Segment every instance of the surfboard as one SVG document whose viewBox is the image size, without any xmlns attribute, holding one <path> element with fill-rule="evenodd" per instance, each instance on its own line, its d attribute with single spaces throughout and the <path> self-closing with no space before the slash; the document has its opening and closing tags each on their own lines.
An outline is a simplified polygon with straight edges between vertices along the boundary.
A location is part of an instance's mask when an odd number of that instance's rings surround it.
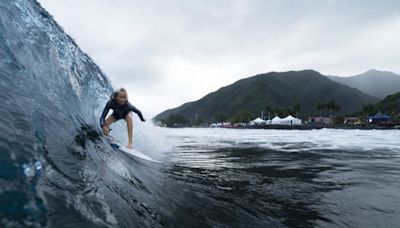
<svg viewBox="0 0 400 228">
<path fill-rule="evenodd" d="M 135 158 L 139 158 L 143 160 L 149 161 L 157 163 L 161 163 L 162 162 L 153 159 L 147 155 L 135 149 L 131 149 L 123 145 L 122 143 L 110 136 L 109 136 L 105 138 L 107 138 L 111 146 L 114 150 L 118 150 L 128 154 L 135 157 Z"/>
</svg>

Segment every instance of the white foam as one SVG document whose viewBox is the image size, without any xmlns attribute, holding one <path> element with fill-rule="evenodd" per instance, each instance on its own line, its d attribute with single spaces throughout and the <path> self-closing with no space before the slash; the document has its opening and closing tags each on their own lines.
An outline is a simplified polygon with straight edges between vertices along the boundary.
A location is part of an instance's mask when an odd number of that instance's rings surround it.
<svg viewBox="0 0 400 228">
<path fill-rule="evenodd" d="M 310 130 L 277 130 L 223 129 L 208 128 L 202 129 L 194 129 L 186 128 L 184 129 L 168 129 L 167 134 L 172 136 L 170 144 L 187 145 L 193 145 L 200 144 L 217 147 L 227 147 L 250 146 L 261 147 L 276 150 L 291 151 L 323 149 L 332 150 L 362 150 L 366 151 L 377 150 L 388 150 L 400 152 L 400 145 L 398 142 L 400 135 L 400 130 L 350 130 L 332 129 Z"/>
</svg>

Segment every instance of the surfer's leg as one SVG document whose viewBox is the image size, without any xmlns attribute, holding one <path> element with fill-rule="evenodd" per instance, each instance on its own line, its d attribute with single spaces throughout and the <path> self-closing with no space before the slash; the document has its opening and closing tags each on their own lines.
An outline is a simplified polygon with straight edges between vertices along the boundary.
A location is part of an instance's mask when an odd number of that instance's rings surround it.
<svg viewBox="0 0 400 228">
<path fill-rule="evenodd" d="M 127 123 L 128 137 L 128 143 L 127 147 L 132 149 L 133 147 L 133 124 L 132 117 L 131 113 L 129 113 L 125 115 L 125 118 L 124 118 Z"/>
<path fill-rule="evenodd" d="M 111 115 L 105 119 L 105 123 L 103 127 L 103 133 L 108 136 L 109 134 L 110 129 L 109 126 L 116 121 L 116 118 L 113 116 Z"/>
<path fill-rule="evenodd" d="M 109 126 L 116 121 L 116 118 L 113 116 L 112 115 L 108 116 L 105 120 L 105 125 L 108 126 Z"/>
</svg>

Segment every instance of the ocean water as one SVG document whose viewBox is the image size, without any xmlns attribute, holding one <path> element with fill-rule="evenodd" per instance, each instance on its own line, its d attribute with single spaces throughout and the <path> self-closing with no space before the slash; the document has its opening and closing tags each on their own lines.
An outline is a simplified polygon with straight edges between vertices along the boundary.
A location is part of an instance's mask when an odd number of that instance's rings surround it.
<svg viewBox="0 0 400 228">
<path fill-rule="evenodd" d="M 175 147 L 167 156 L 169 167 L 164 172 L 169 179 L 183 184 L 181 191 L 195 193 L 200 199 L 190 203 L 204 209 L 197 212 L 205 226 L 228 227 L 397 227 L 400 222 L 400 159 L 399 130 L 335 130 L 329 129 L 300 131 L 296 130 L 245 130 L 223 129 L 167 129 L 166 133 L 170 142 Z"/>
</svg>

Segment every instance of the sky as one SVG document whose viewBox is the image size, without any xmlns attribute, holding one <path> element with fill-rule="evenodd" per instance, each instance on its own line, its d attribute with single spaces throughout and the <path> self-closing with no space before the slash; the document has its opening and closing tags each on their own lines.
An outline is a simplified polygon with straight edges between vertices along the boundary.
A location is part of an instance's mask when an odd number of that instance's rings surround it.
<svg viewBox="0 0 400 228">
<path fill-rule="evenodd" d="M 163 111 L 200 98 L 240 79 L 267 72 L 313 69 L 325 75 L 346 76 L 353 76 L 371 69 L 390 71 L 400 74 L 400 44 L 400 1 L 392 0 L 206 0 L 37 0 L 41 4 L 76 42 L 84 52 L 88 54 L 112 82 L 114 88 L 125 87 L 128 91 L 129 100 L 149 119 Z"/>
</svg>

